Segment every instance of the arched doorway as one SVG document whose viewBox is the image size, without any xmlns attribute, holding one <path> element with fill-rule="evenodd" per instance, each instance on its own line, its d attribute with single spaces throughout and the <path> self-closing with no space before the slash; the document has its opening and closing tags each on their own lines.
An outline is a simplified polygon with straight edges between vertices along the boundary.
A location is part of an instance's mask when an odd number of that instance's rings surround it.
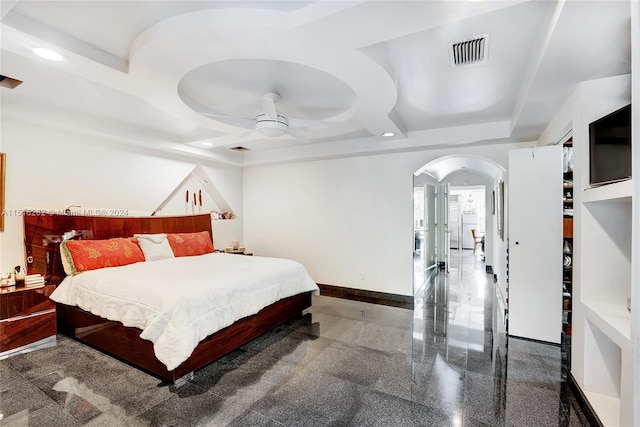
<svg viewBox="0 0 640 427">
<path fill-rule="evenodd" d="M 497 220 L 495 206 L 495 192 L 504 176 L 506 169 L 494 161 L 478 155 L 449 155 L 432 160 L 414 172 L 414 234 L 416 238 L 414 254 L 414 290 L 418 289 L 432 270 L 438 267 L 447 269 L 451 261 L 451 226 L 449 204 L 452 187 L 463 187 L 484 188 L 485 199 L 483 205 L 487 210 L 477 217 L 484 217 L 484 258 L 488 271 L 493 271 L 497 263 L 501 269 L 504 262 L 494 255 L 503 249 L 502 239 L 498 244 Z"/>
</svg>

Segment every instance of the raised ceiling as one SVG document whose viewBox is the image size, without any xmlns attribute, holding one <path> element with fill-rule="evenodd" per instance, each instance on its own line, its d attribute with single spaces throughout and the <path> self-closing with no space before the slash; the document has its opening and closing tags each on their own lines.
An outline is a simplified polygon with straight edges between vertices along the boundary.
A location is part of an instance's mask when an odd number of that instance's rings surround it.
<svg viewBox="0 0 640 427">
<path fill-rule="evenodd" d="M 323 1 L 2 1 L 0 74 L 24 81 L 16 90 L 1 89 L 2 118 L 34 122 L 108 136 L 152 148 L 238 165 L 431 148 L 459 144 L 478 144 L 535 140 L 579 81 L 630 73 L 630 1 Z M 277 92 L 282 96 L 275 106 L 289 117 L 317 122 L 295 128 L 312 142 L 303 142 L 289 135 L 269 139 L 234 120 L 200 114 L 205 113 L 251 118 L 262 112 L 261 99 L 266 92 Z M 451 44 L 479 36 L 486 37 L 487 60 L 463 66 L 451 66 Z M 44 46 L 63 54 L 64 60 L 56 63 L 35 56 L 30 49 Z M 243 154 L 229 149 L 240 145 L 252 150 Z M 392 138 L 380 136 L 385 132 L 395 132 Z"/>
</svg>

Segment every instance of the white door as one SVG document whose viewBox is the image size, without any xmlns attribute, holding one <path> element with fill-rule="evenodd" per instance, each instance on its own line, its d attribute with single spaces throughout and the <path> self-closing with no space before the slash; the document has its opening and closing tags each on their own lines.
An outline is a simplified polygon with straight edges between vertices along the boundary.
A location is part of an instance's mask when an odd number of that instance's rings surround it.
<svg viewBox="0 0 640 427">
<path fill-rule="evenodd" d="M 445 270 L 448 274 L 449 271 L 451 258 L 451 235 L 452 231 L 450 226 L 449 207 L 450 190 L 450 186 L 447 182 L 447 184 L 441 184 L 441 191 L 443 191 L 443 214 L 445 237 L 444 241 L 445 259 Z"/>
<path fill-rule="evenodd" d="M 434 186 L 430 185 L 425 185 L 425 206 L 424 210 L 425 218 L 424 222 L 425 226 L 424 249 L 423 248 L 424 258 L 423 256 L 424 263 L 423 267 L 426 269 L 432 266 L 437 261 L 436 256 L 436 217 L 435 213 L 436 205 L 435 201 L 436 197 L 436 190 Z"/>
<path fill-rule="evenodd" d="M 449 214 L 448 216 L 449 220 L 450 240 L 450 249 L 461 249 L 460 234 L 460 206 L 459 195 L 449 195 Z"/>
<path fill-rule="evenodd" d="M 562 323 L 562 216 L 562 147 L 557 146 L 542 147 L 513 150 L 509 152 L 508 226 L 509 250 L 509 275 L 508 294 L 509 310 L 508 331 L 509 335 L 539 340 L 554 343 L 560 343 Z"/>
</svg>

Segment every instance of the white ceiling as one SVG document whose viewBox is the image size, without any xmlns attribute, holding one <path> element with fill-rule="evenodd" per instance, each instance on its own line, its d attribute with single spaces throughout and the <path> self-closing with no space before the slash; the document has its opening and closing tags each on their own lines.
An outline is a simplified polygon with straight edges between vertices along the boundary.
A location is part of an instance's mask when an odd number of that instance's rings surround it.
<svg viewBox="0 0 640 427">
<path fill-rule="evenodd" d="M 503 1 L 153 1 L 1 1 L 0 74 L 25 81 L 14 90 L 1 89 L 2 118 L 37 122 L 115 138 L 130 143 L 229 164 L 246 165 L 458 145 L 535 140 L 579 81 L 630 73 L 630 9 L 629 0 Z M 303 142 L 288 135 L 268 139 L 234 120 L 206 117 L 199 112 L 252 118 L 261 112 L 261 97 L 269 91 L 282 95 L 276 106 L 290 118 L 330 123 L 296 127 L 312 142 Z M 488 58 L 485 62 L 459 67 L 450 66 L 450 44 L 480 35 L 488 36 Z M 50 47 L 65 56 L 60 63 L 35 57 L 32 47 Z M 237 145 L 252 149 L 242 154 L 229 149 Z M 382 132 L 393 131 L 397 136 L 384 139 Z"/>
</svg>

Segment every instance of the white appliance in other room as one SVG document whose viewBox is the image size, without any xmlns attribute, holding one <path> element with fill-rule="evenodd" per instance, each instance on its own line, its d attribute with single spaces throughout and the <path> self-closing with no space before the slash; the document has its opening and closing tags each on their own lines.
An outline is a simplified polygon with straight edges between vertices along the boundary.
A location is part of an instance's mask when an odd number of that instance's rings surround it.
<svg viewBox="0 0 640 427">
<path fill-rule="evenodd" d="M 464 213 L 462 216 L 462 235 L 463 249 L 473 249 L 474 245 L 474 241 L 471 230 L 474 229 L 476 230 L 476 234 L 478 234 L 478 215 L 475 213 Z"/>
</svg>

